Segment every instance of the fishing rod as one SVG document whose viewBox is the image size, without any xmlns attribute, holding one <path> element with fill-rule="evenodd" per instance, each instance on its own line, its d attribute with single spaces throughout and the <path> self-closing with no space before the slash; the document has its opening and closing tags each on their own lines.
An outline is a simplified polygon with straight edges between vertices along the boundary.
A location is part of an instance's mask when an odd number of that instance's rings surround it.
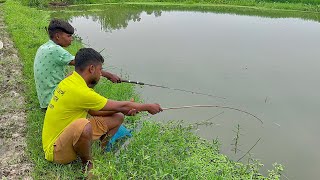
<svg viewBox="0 0 320 180">
<path fill-rule="evenodd" d="M 261 124 L 263 124 L 263 121 L 255 115 L 246 111 L 239 109 L 231 107 L 226 106 L 212 105 L 192 105 L 188 106 L 172 107 L 165 108 L 162 108 L 163 111 L 172 110 L 182 109 L 189 108 L 197 108 L 201 107 L 208 108 L 208 107 L 229 109 L 232 110 L 238 111 L 249 115 L 260 121 Z M 117 157 L 120 153 L 121 149 L 123 149 L 127 147 L 128 146 L 132 139 L 130 138 L 126 140 L 116 152 L 115 154 Z M 255 147 L 260 140 L 262 138 L 259 138 L 257 142 L 250 148 L 248 152 L 243 155 L 238 161 L 239 161 Z M 138 121 L 138 124 L 135 131 L 139 133 L 142 128 L 142 122 L 140 121 Z M 214 117 L 218 116 L 219 115 L 223 113 L 221 113 L 215 116 Z M 139 83 L 138 81 L 137 83 Z"/>
<path fill-rule="evenodd" d="M 193 105 L 189 106 L 173 107 L 166 108 L 162 108 L 162 110 L 166 110 L 183 109 L 188 108 L 203 107 L 220 108 L 233 110 L 241 112 L 249 115 L 260 121 L 261 124 L 263 124 L 263 121 L 259 118 L 251 113 L 248 112 L 243 110 L 231 107 L 226 106 L 210 105 Z M 192 91 L 188 90 L 180 89 L 176 88 L 172 88 L 165 86 L 150 84 L 145 83 L 136 81 L 126 80 L 121 79 L 121 82 L 136 84 L 141 85 L 147 85 L 147 86 L 163 88 L 180 91 L 187 92 L 194 94 L 204 95 L 207 96 L 219 98 L 223 99 L 227 99 L 226 98 L 218 96 L 214 96 L 214 95 L 197 92 Z"/>
<path fill-rule="evenodd" d="M 144 85 L 152 87 L 164 88 L 167 89 L 179 91 L 186 92 L 194 94 L 202 95 L 207 96 L 213 97 L 217 98 L 226 99 L 225 97 L 215 96 L 216 95 L 207 94 L 199 92 L 192 91 L 183 89 L 173 88 L 165 86 L 152 84 L 145 83 L 136 81 L 126 80 L 121 79 L 121 82 L 136 84 L 140 85 Z"/>
<path fill-rule="evenodd" d="M 261 124 L 263 124 L 263 121 L 259 118 L 253 114 L 243 110 L 231 107 L 226 106 L 212 105 L 193 105 L 189 106 L 186 106 L 176 107 L 162 108 L 163 111 L 168 110 L 184 109 L 187 108 L 204 107 L 211 107 L 216 108 L 229 109 L 241 112 L 249 115 L 260 121 Z"/>
</svg>

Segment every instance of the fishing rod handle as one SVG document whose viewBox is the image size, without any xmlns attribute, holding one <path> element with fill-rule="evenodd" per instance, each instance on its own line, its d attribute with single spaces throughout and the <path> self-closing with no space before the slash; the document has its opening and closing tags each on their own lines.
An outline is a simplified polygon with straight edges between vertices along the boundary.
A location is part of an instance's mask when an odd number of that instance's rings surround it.
<svg viewBox="0 0 320 180">
<path fill-rule="evenodd" d="M 142 82 L 133 81 L 129 80 L 121 80 L 121 82 L 131 83 L 140 85 L 144 85 L 144 83 Z"/>
</svg>

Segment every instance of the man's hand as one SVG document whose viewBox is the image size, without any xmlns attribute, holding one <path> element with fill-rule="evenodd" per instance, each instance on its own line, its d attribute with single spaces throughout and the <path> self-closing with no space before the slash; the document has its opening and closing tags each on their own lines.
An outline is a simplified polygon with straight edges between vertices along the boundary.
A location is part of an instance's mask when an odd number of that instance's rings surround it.
<svg viewBox="0 0 320 180">
<path fill-rule="evenodd" d="M 108 79 L 114 83 L 120 83 L 121 81 L 120 77 L 116 76 L 118 75 L 112 74 L 111 74 Z"/>
<path fill-rule="evenodd" d="M 153 104 L 149 104 L 148 107 L 148 112 L 153 115 L 158 113 L 162 111 L 163 111 L 159 104 L 155 104 L 157 103 Z"/>
<path fill-rule="evenodd" d="M 132 110 L 128 110 L 130 111 L 126 114 L 124 115 L 129 116 L 134 116 L 138 113 L 140 112 L 135 109 L 130 109 Z"/>
<path fill-rule="evenodd" d="M 130 110 L 129 111 L 127 114 L 124 115 L 130 116 L 134 116 L 138 113 L 140 112 L 135 109 L 132 109 Z M 134 102 L 134 98 L 132 98 L 131 97 L 130 102 Z"/>
<path fill-rule="evenodd" d="M 121 78 L 120 77 L 116 75 L 106 71 L 102 71 L 101 73 L 103 74 L 101 75 L 114 83 L 120 83 L 121 82 Z"/>
</svg>

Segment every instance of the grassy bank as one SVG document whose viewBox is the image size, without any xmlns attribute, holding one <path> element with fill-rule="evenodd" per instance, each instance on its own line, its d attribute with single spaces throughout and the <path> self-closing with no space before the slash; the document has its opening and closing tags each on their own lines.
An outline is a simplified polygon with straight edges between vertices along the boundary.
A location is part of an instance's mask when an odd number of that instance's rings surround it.
<svg viewBox="0 0 320 180">
<path fill-rule="evenodd" d="M 217 142 L 208 142 L 203 140 L 191 133 L 189 128 L 182 127 L 179 123 L 159 124 L 151 121 L 144 121 L 142 130 L 134 135 L 132 141 L 126 150 L 120 151 L 119 155 L 112 153 L 101 153 L 96 143 L 93 148 L 95 169 L 93 171 L 98 178 L 105 179 L 126 179 L 130 178 L 149 179 L 172 179 L 176 178 L 201 179 L 261 179 L 265 178 L 259 172 L 260 163 L 253 160 L 246 164 L 238 163 L 230 160 L 225 156 L 219 153 L 219 147 Z M 38 105 L 33 76 L 33 61 L 37 48 L 48 40 L 45 28 L 48 24 L 50 16 L 50 12 L 30 8 L 22 5 L 15 1 L 9 0 L 5 4 L 4 10 L 6 22 L 24 65 L 23 73 L 25 78 L 24 82 L 26 86 L 25 94 L 28 104 L 26 109 L 27 113 L 28 126 L 27 130 L 28 152 L 30 158 L 35 165 L 33 175 L 35 179 L 74 179 L 78 177 L 82 177 L 80 162 L 75 162 L 68 165 L 57 165 L 46 161 L 42 152 L 41 135 L 44 113 L 38 109 Z M 133 97 L 138 98 L 134 91 L 133 87 L 127 84 L 112 84 L 106 81 L 104 81 L 97 86 L 96 90 L 100 93 L 112 99 L 121 100 L 127 100 Z M 282 167 L 276 166 L 275 170 L 270 171 L 269 178 L 276 179 L 279 177 L 278 172 Z M 68 49 L 73 55 L 81 46 L 81 44 L 76 43 Z M 139 119 L 135 118 L 127 119 L 127 123 L 133 124 Z"/>
</svg>

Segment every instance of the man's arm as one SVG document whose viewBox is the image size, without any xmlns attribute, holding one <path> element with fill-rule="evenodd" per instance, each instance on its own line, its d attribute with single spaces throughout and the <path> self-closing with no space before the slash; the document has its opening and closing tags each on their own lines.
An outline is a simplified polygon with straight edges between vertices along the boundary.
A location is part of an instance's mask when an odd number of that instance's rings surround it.
<svg viewBox="0 0 320 180">
<path fill-rule="evenodd" d="M 116 113 L 115 111 L 99 111 L 89 110 L 88 113 L 92 116 L 110 116 Z"/>
<path fill-rule="evenodd" d="M 113 82 L 114 83 L 119 83 L 121 82 L 121 78 L 115 74 L 113 74 L 109 72 L 102 70 L 101 72 L 103 77 L 104 77 Z M 69 65 L 70 65 L 74 66 L 75 64 L 75 60 L 71 60 L 73 61 L 70 61 Z"/>
<path fill-rule="evenodd" d="M 120 77 L 119 77 L 116 75 L 106 71 L 102 70 L 101 72 L 102 76 L 108 79 L 114 83 L 120 83 L 121 81 Z"/>
<path fill-rule="evenodd" d="M 117 101 L 111 100 L 109 99 L 106 104 L 100 111 L 111 111 L 120 112 L 126 115 L 131 113 L 129 112 L 133 110 L 134 110 L 138 112 L 142 111 L 146 111 L 153 115 L 158 113 L 162 111 L 162 110 L 159 104 L 142 104 L 134 102 L 128 101 Z"/>
</svg>

